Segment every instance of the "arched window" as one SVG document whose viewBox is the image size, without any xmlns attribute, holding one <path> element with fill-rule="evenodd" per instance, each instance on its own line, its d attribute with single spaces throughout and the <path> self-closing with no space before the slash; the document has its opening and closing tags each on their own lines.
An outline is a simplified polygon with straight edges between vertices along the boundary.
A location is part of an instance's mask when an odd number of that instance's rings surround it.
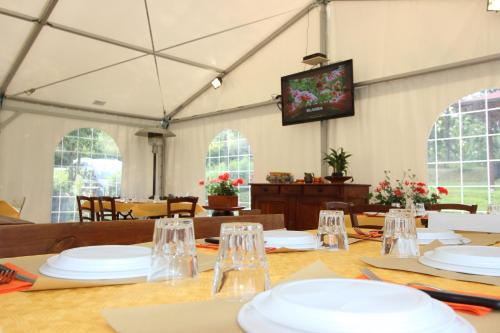
<svg viewBox="0 0 500 333">
<path fill-rule="evenodd" d="M 245 183 L 239 186 L 239 206 L 250 207 L 250 197 L 249 184 L 252 180 L 253 176 L 253 156 L 250 147 L 246 138 L 241 135 L 238 131 L 227 129 L 219 133 L 212 141 L 209 146 L 206 161 L 205 175 L 207 179 L 212 179 L 224 172 L 230 172 L 232 179 L 240 177 L 244 179 Z"/>
<path fill-rule="evenodd" d="M 120 196 L 122 168 L 121 156 L 118 147 L 112 137 L 103 131 L 92 128 L 81 128 L 71 132 L 62 138 L 56 149 L 54 159 L 52 205 L 52 213 L 51 218 L 52 222 L 78 221 L 78 209 L 76 203 L 76 195 L 97 196 L 105 195 L 114 196 Z"/>
<path fill-rule="evenodd" d="M 487 89 L 464 97 L 447 108 L 440 116 L 434 125 L 429 136 L 428 145 L 428 180 L 430 185 L 448 187 L 449 195 L 443 198 L 442 202 L 478 204 L 478 210 L 486 211 L 488 203 L 500 203 L 500 89 Z"/>
</svg>

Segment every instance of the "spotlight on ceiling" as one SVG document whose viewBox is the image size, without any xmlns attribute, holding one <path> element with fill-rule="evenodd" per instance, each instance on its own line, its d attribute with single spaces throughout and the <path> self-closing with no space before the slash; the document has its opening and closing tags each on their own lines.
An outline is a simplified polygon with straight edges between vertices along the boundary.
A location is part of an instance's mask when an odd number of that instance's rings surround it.
<svg viewBox="0 0 500 333">
<path fill-rule="evenodd" d="M 500 0 L 487 0 L 487 10 L 490 11 L 500 11 Z"/>
<path fill-rule="evenodd" d="M 222 77 L 218 77 L 214 79 L 211 83 L 211 84 L 215 90 L 216 89 L 219 88 L 222 84 Z"/>
</svg>

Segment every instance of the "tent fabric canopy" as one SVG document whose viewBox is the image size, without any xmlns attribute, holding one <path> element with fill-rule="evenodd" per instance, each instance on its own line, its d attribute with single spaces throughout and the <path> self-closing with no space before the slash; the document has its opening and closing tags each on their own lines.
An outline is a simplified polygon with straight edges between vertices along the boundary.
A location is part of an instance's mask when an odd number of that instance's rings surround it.
<svg viewBox="0 0 500 333">
<path fill-rule="evenodd" d="M 6 89 L 4 93 L 7 99 L 19 97 L 27 100 L 62 103 L 84 108 L 93 108 L 135 115 L 160 118 L 162 114 L 162 97 L 165 102 L 166 112 L 170 113 L 217 76 L 225 73 L 230 66 L 301 10 L 315 3 L 308 0 L 293 0 L 284 2 L 279 0 L 237 1 L 219 0 L 215 1 L 107 0 L 12 1 L 0 0 L 0 29 L 10 32 L 3 35 L 3 50 L 0 56 L 0 81 Z M 156 76 L 146 13 L 146 3 L 149 9 L 154 46 L 156 50 L 162 93 L 159 88 Z M 32 31 L 38 23 L 46 8 L 52 5 L 53 9 L 33 43 L 26 45 Z M 6 81 L 23 47 L 29 47 L 26 55 L 10 81 Z M 93 104 L 95 100 L 106 102 L 101 106 Z"/>
</svg>

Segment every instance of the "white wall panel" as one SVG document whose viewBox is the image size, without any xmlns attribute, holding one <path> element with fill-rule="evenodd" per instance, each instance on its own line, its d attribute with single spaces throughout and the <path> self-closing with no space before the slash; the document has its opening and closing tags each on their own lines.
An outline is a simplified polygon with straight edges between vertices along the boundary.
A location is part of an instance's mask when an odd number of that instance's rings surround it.
<svg viewBox="0 0 500 333">
<path fill-rule="evenodd" d="M 107 124 L 73 120 L 28 114 L 23 114 L 4 129 L 0 134 L 0 198 L 11 202 L 15 199 L 26 197 L 26 203 L 22 213 L 21 218 L 37 222 L 50 222 L 54 152 L 57 145 L 63 136 L 75 129 L 83 127 L 92 127 L 100 129 L 111 135 L 115 139 L 123 158 L 122 192 L 127 193 L 134 193 L 141 196 L 148 196 L 152 191 L 152 154 L 146 138 L 134 136 L 136 128 Z"/>
<path fill-rule="evenodd" d="M 335 60 L 354 59 L 354 77 L 357 82 L 455 62 L 496 53 L 500 53 L 500 14 L 486 11 L 486 0 L 414 0 L 390 1 L 340 1 L 330 3 L 330 21 L 329 55 Z"/>
<path fill-rule="evenodd" d="M 224 78 L 222 87 L 216 90 L 210 89 L 177 115 L 176 117 L 183 117 L 228 108 L 260 102 L 271 99 L 271 94 L 281 94 L 280 81 L 279 77 L 310 68 L 301 62 L 304 55 L 319 52 L 319 9 L 311 9 L 310 16 L 306 15 L 231 73 Z"/>
<path fill-rule="evenodd" d="M 318 122 L 285 127 L 281 126 L 281 115 L 277 107 L 273 105 L 211 118 L 173 124 L 171 128 L 177 137 L 167 139 L 167 164 L 166 193 L 183 194 L 188 193 L 202 197 L 204 193 L 203 188 L 198 186 L 198 181 L 205 177 L 205 160 L 209 143 L 219 132 L 225 129 L 234 129 L 239 131 L 247 138 L 254 157 L 254 182 L 265 182 L 266 175 L 271 171 L 291 172 L 298 178 L 303 178 L 303 172 L 309 172 L 320 173 L 320 155 L 318 150 L 320 129 Z"/>
</svg>

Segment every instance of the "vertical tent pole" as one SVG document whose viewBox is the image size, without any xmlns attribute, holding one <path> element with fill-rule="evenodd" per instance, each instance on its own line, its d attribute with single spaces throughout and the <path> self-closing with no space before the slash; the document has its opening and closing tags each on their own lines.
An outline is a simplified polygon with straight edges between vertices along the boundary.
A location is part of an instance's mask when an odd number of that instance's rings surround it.
<svg viewBox="0 0 500 333">
<path fill-rule="evenodd" d="M 328 0 L 317 0 L 320 5 L 320 52 L 327 55 L 327 43 L 328 39 L 327 30 L 327 6 Z M 321 176 L 324 177 L 328 175 L 328 166 L 325 162 L 324 164 L 322 158 L 324 152 L 327 152 L 328 148 L 328 120 L 320 120 L 320 158 L 321 172 Z M 325 63 L 321 63 L 321 66 L 325 65 Z"/>
</svg>

